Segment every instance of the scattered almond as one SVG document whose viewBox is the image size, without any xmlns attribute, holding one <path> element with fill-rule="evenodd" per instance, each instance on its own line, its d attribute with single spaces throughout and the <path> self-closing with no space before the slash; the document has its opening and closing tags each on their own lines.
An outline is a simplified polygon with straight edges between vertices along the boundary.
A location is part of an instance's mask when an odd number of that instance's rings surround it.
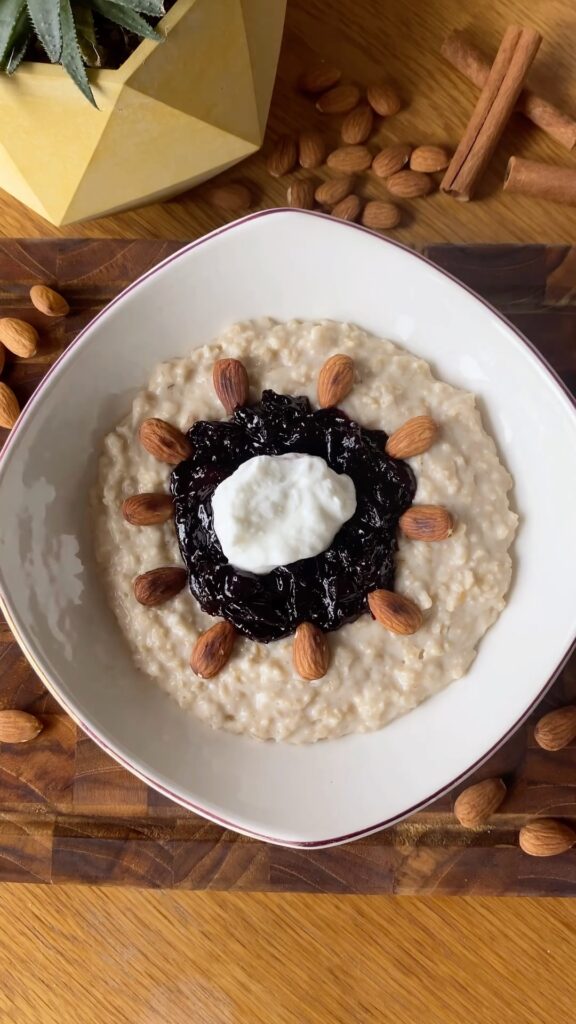
<svg viewBox="0 0 576 1024">
<path fill-rule="evenodd" d="M 35 738 L 41 731 L 43 727 L 41 722 L 32 714 L 19 710 L 13 710 L 9 709 L 0 711 L 0 742 L 13 744 L 27 742 Z"/>
<path fill-rule="evenodd" d="M 311 681 L 322 678 L 326 674 L 329 663 L 329 648 L 327 636 L 315 625 L 305 622 L 298 626 L 295 633 L 293 645 L 293 662 L 298 675 L 305 680 Z"/>
<path fill-rule="evenodd" d="M 357 220 L 361 209 L 362 203 L 360 198 L 356 194 L 351 194 L 343 199 L 332 208 L 331 213 L 335 218 L 353 222 Z"/>
<path fill-rule="evenodd" d="M 234 215 L 238 214 L 249 209 L 252 203 L 252 198 L 249 189 L 244 185 L 240 183 L 228 183 L 212 188 L 208 194 L 208 198 L 212 205 L 227 214 Z"/>
<path fill-rule="evenodd" d="M 159 418 L 151 418 L 143 421 L 139 430 L 139 439 L 144 448 L 158 460 L 174 465 L 190 457 L 192 451 L 190 443 L 187 438 L 179 429 Z"/>
<path fill-rule="evenodd" d="M 39 334 L 32 325 L 20 319 L 7 317 L 0 319 L 0 340 L 9 351 L 22 358 L 28 358 L 36 353 L 39 341 Z"/>
<path fill-rule="evenodd" d="M 208 679 L 214 677 L 224 666 L 230 658 L 236 637 L 236 631 L 233 625 L 225 621 L 221 621 L 216 623 L 205 632 L 200 635 L 193 648 L 190 661 L 191 667 L 194 673 L 202 678 Z"/>
<path fill-rule="evenodd" d="M 302 132 L 298 141 L 298 159 L 301 166 L 306 169 L 315 169 L 323 164 L 326 156 L 326 145 L 323 137 L 321 133 L 317 131 Z"/>
<path fill-rule="evenodd" d="M 354 362 L 349 356 L 341 354 L 335 354 L 326 361 L 319 372 L 317 391 L 318 403 L 321 408 L 336 406 L 345 398 L 352 388 L 354 376 Z"/>
<path fill-rule="evenodd" d="M 567 706 L 550 712 L 542 717 L 537 724 L 534 731 L 534 736 L 538 745 L 547 751 L 554 751 L 562 749 L 570 744 L 576 737 L 576 706 Z"/>
<path fill-rule="evenodd" d="M 429 416 L 423 415 L 408 420 L 389 437 L 385 449 L 386 453 L 391 457 L 397 459 L 404 459 L 421 454 L 428 450 L 435 440 L 438 433 L 438 426 Z"/>
<path fill-rule="evenodd" d="M 312 65 L 304 71 L 300 78 L 299 86 L 302 91 L 308 93 L 313 94 L 322 93 L 336 85 L 341 80 L 342 72 L 336 67 L 324 62 L 320 62 Z"/>
<path fill-rule="evenodd" d="M 531 856 L 543 857 L 559 855 L 568 851 L 576 842 L 576 832 L 562 821 L 548 818 L 537 818 L 526 824 L 521 828 L 519 835 L 519 844 L 523 852 Z"/>
<path fill-rule="evenodd" d="M 372 156 L 367 147 L 360 145 L 350 145 L 341 147 L 328 154 L 327 165 L 332 169 L 347 174 L 351 174 L 364 171 L 368 169 L 372 162 Z"/>
<path fill-rule="evenodd" d="M 399 518 L 399 525 L 402 532 L 408 539 L 432 542 L 445 540 L 452 534 L 454 527 L 454 521 L 450 512 L 442 506 L 426 505 L 413 505 Z"/>
<path fill-rule="evenodd" d="M 296 166 L 298 154 L 296 142 L 293 136 L 289 135 L 282 135 L 277 140 L 267 162 L 267 167 L 268 173 L 274 177 L 280 177 L 286 175 Z"/>
<path fill-rule="evenodd" d="M 213 385 L 218 397 L 227 413 L 231 415 L 235 409 L 246 404 L 249 392 L 249 380 L 245 366 L 239 360 L 227 358 L 216 361 L 213 368 Z"/>
<path fill-rule="evenodd" d="M 156 568 L 136 577 L 133 584 L 134 596 L 139 603 L 146 606 L 156 606 L 164 603 L 178 594 L 186 584 L 187 574 L 184 568 L 173 566 L 165 566 Z"/>
<path fill-rule="evenodd" d="M 334 206 L 349 195 L 353 190 L 355 182 L 353 176 L 347 176 L 343 175 L 336 178 L 325 181 L 315 190 L 315 199 L 320 205 L 327 206 Z"/>
<path fill-rule="evenodd" d="M 361 95 L 360 90 L 356 85 L 339 85 L 322 94 L 316 102 L 316 107 L 320 112 L 328 114 L 338 114 L 347 113 L 359 104 Z"/>
<path fill-rule="evenodd" d="M 395 88 L 388 84 L 384 83 L 370 85 L 367 90 L 367 98 L 369 103 L 376 112 L 382 116 L 391 116 L 397 113 L 401 109 L 402 103 L 401 99 Z"/>
<path fill-rule="evenodd" d="M 392 591 L 382 589 L 371 592 L 368 596 L 368 602 L 370 610 L 375 619 L 392 632 L 401 635 L 411 635 L 419 629 L 423 621 L 422 613 L 416 604 L 402 595 Z"/>
<path fill-rule="evenodd" d="M 121 509 L 124 517 L 128 523 L 139 526 L 158 525 L 168 521 L 173 515 L 174 511 L 172 497 L 167 493 L 143 492 L 129 497 L 123 501 Z"/>
<path fill-rule="evenodd" d="M 295 180 L 289 187 L 287 191 L 287 201 L 289 206 L 301 209 L 313 209 L 314 205 L 315 189 L 314 183 L 311 179 Z"/>
<path fill-rule="evenodd" d="M 386 186 L 391 194 L 400 198 L 415 198 L 422 197 L 430 193 L 434 186 L 432 179 L 427 174 L 407 169 L 398 171 L 386 180 Z"/>
<path fill-rule="evenodd" d="M 486 822 L 502 803 L 506 795 L 506 786 L 500 778 L 491 778 L 472 785 L 459 794 L 454 805 L 454 814 L 461 825 L 466 828 L 474 828 Z"/>
<path fill-rule="evenodd" d="M 383 178 L 388 178 L 402 169 L 409 162 L 411 151 L 411 145 L 403 143 L 398 143 L 383 148 L 374 158 L 372 165 L 372 169 L 377 176 Z"/>
<path fill-rule="evenodd" d="M 0 381 L 0 428 L 11 429 L 16 422 L 20 413 L 20 409 L 18 401 L 14 393 L 10 387 L 4 383 Z"/>
<path fill-rule="evenodd" d="M 63 296 L 48 286 L 43 284 L 33 286 L 30 290 L 30 297 L 33 304 L 39 311 L 50 317 L 62 317 L 67 315 L 70 310 L 69 304 Z"/>
<path fill-rule="evenodd" d="M 415 148 L 411 154 L 410 163 L 410 168 L 415 171 L 420 172 L 433 173 L 441 171 L 448 167 L 451 159 L 451 154 L 443 147 L 431 145 L 423 145 Z"/>
<path fill-rule="evenodd" d="M 355 145 L 363 143 L 369 138 L 373 129 L 374 117 L 372 108 L 367 103 L 362 103 L 348 113 L 343 122 L 341 129 L 341 136 L 344 143 L 350 145 Z"/>
<path fill-rule="evenodd" d="M 388 230 L 394 228 L 400 223 L 401 217 L 401 211 L 398 206 L 390 202 L 375 200 L 371 200 L 365 204 L 362 216 L 362 224 L 367 227 L 377 230 Z"/>
</svg>

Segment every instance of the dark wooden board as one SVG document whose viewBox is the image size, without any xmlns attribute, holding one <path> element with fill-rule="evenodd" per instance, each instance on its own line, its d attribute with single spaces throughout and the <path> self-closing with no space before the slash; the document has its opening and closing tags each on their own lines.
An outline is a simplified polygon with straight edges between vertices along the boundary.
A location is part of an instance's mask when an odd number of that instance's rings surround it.
<svg viewBox="0 0 576 1024">
<path fill-rule="evenodd" d="M 19 651 L 6 625 L 0 621 L 0 708 L 24 708 L 42 717 L 45 729 L 33 743 L 19 747 L 0 744 L 0 880 L 94 883 L 162 887 L 321 892 L 428 893 L 576 894 L 576 851 L 554 859 L 530 859 L 517 848 L 517 829 L 528 817 L 542 813 L 576 819 L 576 745 L 556 754 L 545 753 L 535 746 L 531 722 L 525 726 L 478 773 L 478 778 L 504 773 L 510 788 L 506 802 L 488 827 L 469 832 L 459 827 L 451 813 L 454 793 L 396 827 L 353 844 L 322 851 L 280 849 L 238 836 L 185 811 L 131 776 L 81 733 L 47 693 Z M 39 326 L 43 341 L 37 357 L 28 361 L 11 360 L 3 376 L 25 402 L 53 360 L 107 301 L 152 266 L 180 247 L 181 243 L 109 240 L 0 241 L 0 315 L 23 315 Z M 534 246 L 430 246 L 426 254 L 490 300 L 538 346 L 574 391 L 576 387 L 576 248 Z M 40 280 L 53 282 L 68 298 L 73 309 L 68 319 L 51 324 L 29 307 L 28 288 Z M 573 658 L 543 704 L 546 710 L 576 698 L 576 662 Z"/>
</svg>

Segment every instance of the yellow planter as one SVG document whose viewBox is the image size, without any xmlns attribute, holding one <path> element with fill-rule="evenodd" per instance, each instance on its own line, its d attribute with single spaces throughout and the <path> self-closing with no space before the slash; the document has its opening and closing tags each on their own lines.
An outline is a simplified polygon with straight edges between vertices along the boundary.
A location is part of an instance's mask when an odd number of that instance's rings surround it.
<svg viewBox="0 0 576 1024">
<path fill-rule="evenodd" d="M 93 109 L 59 65 L 24 63 L 12 78 L 0 77 L 0 186 L 57 226 L 94 217 L 170 196 L 211 177 L 257 150 L 262 144 L 281 40 L 286 0 L 178 0 L 158 26 L 167 38 L 161 44 L 145 39 L 119 69 L 88 71 L 99 109 Z"/>
</svg>

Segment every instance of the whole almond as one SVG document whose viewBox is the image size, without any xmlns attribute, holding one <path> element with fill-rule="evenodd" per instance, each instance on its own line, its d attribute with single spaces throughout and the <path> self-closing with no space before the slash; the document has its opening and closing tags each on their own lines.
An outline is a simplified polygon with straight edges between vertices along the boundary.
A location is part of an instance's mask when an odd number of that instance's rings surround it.
<svg viewBox="0 0 576 1024">
<path fill-rule="evenodd" d="M 306 169 L 315 169 L 323 164 L 326 156 L 326 146 L 324 138 L 320 132 L 314 131 L 308 131 L 300 134 L 298 141 L 298 159 L 301 166 Z"/>
<path fill-rule="evenodd" d="M 327 206 L 334 206 L 349 195 L 353 191 L 355 182 L 354 177 L 350 175 L 343 175 L 326 181 L 319 185 L 315 192 L 315 199 L 320 205 Z"/>
<path fill-rule="evenodd" d="M 236 630 L 230 622 L 221 621 L 216 623 L 205 632 L 200 635 L 193 648 L 190 661 L 190 665 L 194 673 L 202 678 L 208 679 L 214 677 L 224 666 L 231 656 L 236 636 Z"/>
<path fill-rule="evenodd" d="M 402 106 L 402 101 L 396 89 L 392 86 L 386 83 L 370 85 L 367 90 L 367 98 L 369 103 L 376 112 L 382 116 L 391 116 L 398 112 Z"/>
<path fill-rule="evenodd" d="M 322 93 L 330 89 L 340 81 L 342 74 L 341 70 L 334 66 L 324 62 L 319 62 L 308 67 L 302 74 L 300 78 L 299 85 L 300 89 L 304 92 L 312 94 Z"/>
<path fill-rule="evenodd" d="M 35 328 L 30 324 L 20 319 L 7 317 L 0 319 L 0 340 L 8 350 L 19 357 L 27 358 L 35 354 L 39 343 L 39 335 Z"/>
<path fill-rule="evenodd" d="M 351 194 L 343 199 L 332 208 L 331 213 L 335 218 L 353 222 L 357 220 L 361 210 L 362 203 L 360 198 L 356 194 Z"/>
<path fill-rule="evenodd" d="M 332 169 L 345 174 L 351 174 L 364 171 L 368 169 L 372 162 L 372 156 L 367 147 L 360 145 L 352 145 L 340 147 L 329 154 L 327 158 L 327 165 Z"/>
<path fill-rule="evenodd" d="M 361 103 L 347 114 L 343 122 L 341 129 L 341 137 L 344 143 L 351 145 L 355 145 L 363 143 L 369 138 L 373 129 L 374 117 L 372 108 L 367 103 Z"/>
<path fill-rule="evenodd" d="M 427 174 L 407 169 L 398 171 L 386 180 L 386 186 L 391 194 L 400 198 L 415 198 L 422 197 L 430 193 L 435 185 L 432 180 Z"/>
<path fill-rule="evenodd" d="M 216 361 L 213 368 L 213 385 L 218 396 L 227 413 L 231 415 L 235 409 L 246 404 L 249 392 L 249 381 L 246 369 L 242 362 L 236 359 L 224 358 Z"/>
<path fill-rule="evenodd" d="M 398 206 L 390 202 L 376 200 L 372 200 L 366 203 L 362 215 L 362 224 L 367 227 L 377 230 L 388 230 L 394 228 L 400 223 L 401 217 L 401 211 Z"/>
<path fill-rule="evenodd" d="M 542 717 L 537 724 L 534 731 L 534 737 L 539 746 L 548 751 L 554 751 L 562 749 L 570 744 L 576 737 L 576 706 L 567 706 L 550 712 Z"/>
<path fill-rule="evenodd" d="M 361 95 L 360 90 L 356 85 L 339 85 L 323 93 L 316 102 L 316 107 L 320 112 L 328 114 L 338 114 L 347 113 L 359 104 Z"/>
<path fill-rule="evenodd" d="M 314 206 L 315 188 L 314 182 L 310 179 L 304 179 L 300 180 L 295 180 L 289 187 L 287 191 L 287 199 L 288 205 L 295 208 L 311 210 Z"/>
<path fill-rule="evenodd" d="M 173 566 L 165 566 L 156 568 L 136 577 L 133 584 L 134 596 L 139 603 L 146 606 L 156 606 L 164 603 L 178 594 L 186 584 L 187 574 L 184 568 Z"/>
<path fill-rule="evenodd" d="M 474 828 L 486 822 L 502 803 L 506 795 L 506 786 L 500 778 L 491 778 L 472 785 L 459 794 L 454 805 L 454 814 L 461 825 L 466 828 Z"/>
<path fill-rule="evenodd" d="M 18 401 L 14 393 L 10 387 L 4 383 L 0 381 L 0 428 L 11 429 L 16 422 L 20 413 L 20 409 Z"/>
<path fill-rule="evenodd" d="M 443 541 L 452 535 L 454 527 L 454 521 L 450 512 L 442 506 L 426 505 L 413 505 L 399 518 L 399 525 L 402 532 L 408 539 L 430 542 Z"/>
<path fill-rule="evenodd" d="M 69 304 L 63 296 L 45 284 L 33 285 L 30 291 L 30 297 L 33 304 L 39 311 L 50 317 L 59 317 L 66 316 L 70 310 Z"/>
<path fill-rule="evenodd" d="M 167 521 L 172 517 L 174 512 L 173 501 L 169 494 L 152 492 L 144 492 L 130 496 L 124 500 L 121 507 L 122 513 L 126 521 L 132 525 L 144 526 L 161 524 Z"/>
<path fill-rule="evenodd" d="M 187 438 L 179 429 L 159 418 L 150 418 L 143 421 L 139 430 L 139 439 L 144 448 L 159 461 L 174 465 L 190 457 L 192 450 L 190 443 Z"/>
<path fill-rule="evenodd" d="M 267 162 L 267 167 L 268 173 L 274 177 L 280 177 L 286 175 L 296 166 L 298 154 L 296 142 L 293 136 L 285 134 L 279 137 L 276 142 Z"/>
<path fill-rule="evenodd" d="M 298 674 L 302 679 L 310 681 L 322 678 L 326 674 L 329 664 L 329 648 L 327 636 L 316 625 L 306 622 L 298 626 L 295 633 L 293 645 L 293 663 Z"/>
<path fill-rule="evenodd" d="M 27 742 L 35 738 L 41 731 L 43 727 L 41 722 L 32 714 L 19 710 L 13 710 L 9 709 L 0 711 L 0 742 L 7 743 L 20 743 Z"/>
<path fill-rule="evenodd" d="M 529 822 L 522 827 L 519 834 L 519 845 L 526 854 L 533 856 L 542 857 L 559 855 L 568 851 L 576 842 L 576 832 L 562 821 L 548 818 L 538 818 Z"/>
<path fill-rule="evenodd" d="M 337 406 L 351 390 L 354 378 L 354 362 L 349 356 L 342 354 L 335 354 L 326 361 L 319 372 L 317 390 L 318 404 L 323 408 Z"/>
<path fill-rule="evenodd" d="M 410 168 L 415 171 L 419 172 L 432 173 L 438 172 L 448 167 L 451 159 L 451 154 L 444 147 L 429 145 L 423 145 L 415 148 L 411 154 L 410 163 Z"/>
<path fill-rule="evenodd" d="M 249 190 L 244 184 L 232 182 L 212 188 L 208 194 L 208 199 L 212 205 L 227 214 L 234 215 L 238 214 L 249 209 L 252 203 L 252 198 Z"/>
<path fill-rule="evenodd" d="M 438 427 L 435 421 L 428 416 L 422 415 L 408 420 L 389 437 L 385 447 L 386 454 L 395 459 L 404 459 L 424 453 L 431 447 L 438 434 Z"/>
<path fill-rule="evenodd" d="M 381 589 L 368 593 L 368 604 L 371 612 L 375 619 L 393 633 L 403 635 L 411 635 L 419 629 L 423 621 L 422 613 L 416 604 L 401 594 L 391 591 Z"/>
<path fill-rule="evenodd" d="M 404 143 L 397 143 L 383 148 L 374 158 L 372 164 L 372 169 L 377 176 L 383 178 L 388 178 L 402 169 L 408 163 L 411 153 L 411 145 Z"/>
</svg>

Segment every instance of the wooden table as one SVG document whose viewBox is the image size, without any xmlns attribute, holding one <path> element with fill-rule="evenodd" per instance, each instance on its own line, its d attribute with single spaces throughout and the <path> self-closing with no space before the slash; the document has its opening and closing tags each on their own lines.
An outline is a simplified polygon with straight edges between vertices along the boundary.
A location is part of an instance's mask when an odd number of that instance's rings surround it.
<svg viewBox="0 0 576 1024">
<path fill-rule="evenodd" d="M 571 980 L 576 941 L 571 905 L 559 900 L 463 899 L 242 895 L 5 886 L 1 891 L 0 1018 L 8 1024 L 53 1024 L 77 1020 L 118 1024 L 270 1022 L 421 1021 L 425 1024 L 452 1024 L 456 1021 L 554 1023 L 573 1019 Z M 476 93 L 436 56 L 443 32 L 470 19 L 476 38 L 493 51 L 506 23 L 527 18 L 545 33 L 538 74 L 576 107 L 576 76 L 571 68 L 575 22 L 571 0 L 509 0 L 469 10 L 457 0 L 293 0 L 289 7 L 286 37 L 271 122 L 274 131 L 311 124 L 315 118 L 308 104 L 292 91 L 299 69 L 313 52 L 336 61 L 364 82 L 382 71 L 396 76 L 411 104 L 390 129 L 390 138 L 455 143 Z M 576 211 L 500 196 L 498 187 L 509 152 L 571 165 L 575 160 L 519 120 L 509 127 L 477 202 L 465 207 L 438 196 L 413 204 L 413 215 L 396 236 L 414 245 L 434 241 L 576 241 Z M 67 236 L 193 238 L 222 222 L 205 201 L 205 188 L 170 203 L 66 229 Z M 7 197 L 0 199 L 0 233 L 28 237 L 60 234 Z M 224 177 L 251 183 L 263 206 L 281 203 L 283 187 L 267 178 L 260 154 Z"/>
</svg>

